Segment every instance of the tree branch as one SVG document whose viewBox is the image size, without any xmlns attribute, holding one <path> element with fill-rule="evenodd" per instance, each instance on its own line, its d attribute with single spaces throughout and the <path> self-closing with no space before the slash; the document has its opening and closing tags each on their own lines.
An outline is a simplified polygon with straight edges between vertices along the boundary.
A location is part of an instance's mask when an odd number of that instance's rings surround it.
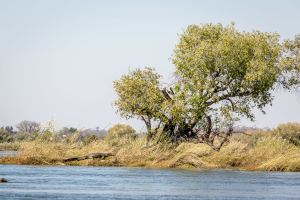
<svg viewBox="0 0 300 200">
<path fill-rule="evenodd" d="M 170 89 L 168 92 L 169 94 L 174 95 L 176 94 L 174 92 L 171 86 Z"/>
<path fill-rule="evenodd" d="M 251 94 L 250 91 L 242 92 L 244 93 L 239 93 L 239 90 L 235 91 L 235 92 L 231 94 L 227 94 L 222 96 L 219 98 L 218 97 L 218 101 L 215 101 L 205 102 L 206 105 L 209 106 L 214 104 L 223 100 L 231 100 L 228 98 L 232 97 L 236 97 L 238 96 L 240 97 L 247 96 Z"/>
<path fill-rule="evenodd" d="M 161 90 L 165 98 L 170 101 L 171 100 L 173 99 L 169 96 L 169 95 L 166 88 L 162 89 L 164 90 Z"/>
</svg>

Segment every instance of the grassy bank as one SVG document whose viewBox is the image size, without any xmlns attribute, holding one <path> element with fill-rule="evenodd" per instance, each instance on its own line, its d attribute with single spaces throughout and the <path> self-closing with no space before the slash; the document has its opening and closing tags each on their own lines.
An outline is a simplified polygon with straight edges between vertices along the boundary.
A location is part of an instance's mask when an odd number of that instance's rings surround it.
<svg viewBox="0 0 300 200">
<path fill-rule="evenodd" d="M 0 164 L 17 164 L 40 165 L 70 165 L 93 166 L 119 166 L 179 168 L 203 168 L 207 169 L 220 168 L 235 168 L 243 170 L 280 171 L 300 171 L 300 149 L 296 146 L 288 141 L 279 137 L 266 134 L 257 138 L 254 133 L 253 137 L 246 136 L 234 136 L 229 143 L 218 152 L 211 149 L 208 145 L 204 144 L 183 143 L 176 147 L 171 144 L 162 142 L 158 143 L 154 142 L 147 145 L 146 138 L 138 138 L 135 140 L 119 140 L 118 144 L 102 140 L 95 141 L 87 145 L 46 142 L 40 142 L 36 141 L 30 142 L 20 142 L 18 150 L 23 153 L 12 157 L 7 157 L 0 158 Z M 83 156 L 90 153 L 103 152 L 112 152 L 118 151 L 116 156 L 109 157 L 104 160 L 98 159 L 94 161 L 90 159 L 86 160 L 63 163 L 63 159 Z"/>
</svg>

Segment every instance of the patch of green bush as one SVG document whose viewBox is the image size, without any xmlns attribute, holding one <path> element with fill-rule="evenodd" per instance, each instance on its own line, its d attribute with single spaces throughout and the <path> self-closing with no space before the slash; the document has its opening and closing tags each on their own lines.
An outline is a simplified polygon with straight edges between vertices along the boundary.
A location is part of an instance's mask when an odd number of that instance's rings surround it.
<svg viewBox="0 0 300 200">
<path fill-rule="evenodd" d="M 131 126 L 123 124 L 116 124 L 108 130 L 108 133 L 105 139 L 109 145 L 119 147 L 125 144 L 135 140 L 138 136 L 139 135 L 135 134 L 136 132 Z"/>
<path fill-rule="evenodd" d="M 1 129 L 0 130 L 0 143 L 9 142 L 13 142 L 13 137 L 9 134 L 7 130 Z"/>
<path fill-rule="evenodd" d="M 31 133 L 27 132 L 18 131 L 13 137 L 14 139 L 14 141 L 32 141 L 31 137 Z"/>
<path fill-rule="evenodd" d="M 296 140 L 300 140 L 300 123 L 296 123 L 288 122 L 290 123 L 282 124 L 278 125 L 277 128 L 272 130 L 271 133 L 273 135 L 279 135 L 284 139 L 288 139 L 290 138 Z"/>
</svg>

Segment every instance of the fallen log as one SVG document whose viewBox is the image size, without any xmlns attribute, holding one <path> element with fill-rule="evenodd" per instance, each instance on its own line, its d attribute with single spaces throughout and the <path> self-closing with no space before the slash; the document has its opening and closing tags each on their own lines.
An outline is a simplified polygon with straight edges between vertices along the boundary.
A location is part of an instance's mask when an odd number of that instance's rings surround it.
<svg viewBox="0 0 300 200">
<path fill-rule="evenodd" d="M 109 156 L 114 156 L 118 153 L 116 152 L 112 152 L 114 153 L 92 153 L 81 157 L 77 157 L 65 159 L 64 158 L 63 162 L 74 161 L 78 161 L 87 159 L 91 159 L 94 160 L 94 158 L 99 158 L 104 159 Z"/>
</svg>

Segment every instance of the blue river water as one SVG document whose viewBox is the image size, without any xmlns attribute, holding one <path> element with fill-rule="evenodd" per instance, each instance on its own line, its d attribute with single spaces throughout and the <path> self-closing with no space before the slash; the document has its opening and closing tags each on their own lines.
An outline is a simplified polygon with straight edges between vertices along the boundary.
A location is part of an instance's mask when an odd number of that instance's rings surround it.
<svg viewBox="0 0 300 200">
<path fill-rule="evenodd" d="M 16 151 L 0 151 L 0 157 L 9 156 L 13 156 L 17 154 L 18 153 L 20 152 Z"/>
<path fill-rule="evenodd" d="M 230 170 L 212 170 L 190 169 L 137 168 L 117 167 L 94 167 L 72 166 L 43 166 L 9 165 L 0 165 L 0 178 L 4 178 L 10 182 L 6 183 L 0 183 L 0 199 L 97 199 L 300 199 L 300 173 L 280 172 L 261 172 Z"/>
</svg>

